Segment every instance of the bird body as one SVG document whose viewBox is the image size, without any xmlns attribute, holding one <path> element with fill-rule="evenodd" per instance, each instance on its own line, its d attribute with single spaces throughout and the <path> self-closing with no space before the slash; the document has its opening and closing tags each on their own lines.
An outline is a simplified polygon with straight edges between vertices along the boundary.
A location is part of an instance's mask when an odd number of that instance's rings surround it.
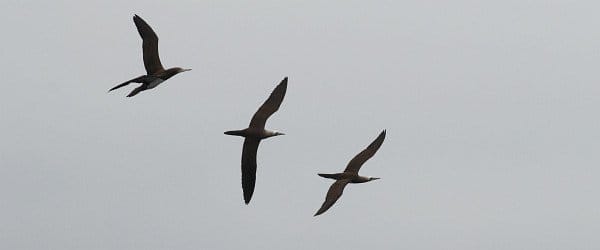
<svg viewBox="0 0 600 250">
<path fill-rule="evenodd" d="M 151 89 L 157 86 L 161 83 L 165 81 L 165 80 L 160 78 L 156 78 L 154 79 L 150 82 L 148 84 L 147 89 Z"/>
<path fill-rule="evenodd" d="M 325 174 L 319 173 L 318 175 L 322 177 L 327 178 L 338 180 L 348 180 L 350 184 L 351 183 L 362 183 L 367 182 L 373 180 L 379 179 L 380 178 L 373 177 L 359 176 L 361 175 L 350 173 L 343 173 L 329 174 Z"/>
<path fill-rule="evenodd" d="M 271 131 L 263 129 L 253 128 L 247 128 L 242 130 L 226 131 L 225 134 L 229 135 L 240 136 L 248 138 L 261 139 L 265 139 L 270 137 L 279 135 L 283 135 L 284 134 L 276 131 Z"/>
<path fill-rule="evenodd" d="M 326 198 L 320 209 L 316 212 L 314 216 L 320 215 L 329 209 L 341 196 L 345 187 L 349 183 L 363 183 L 379 179 L 381 179 L 376 177 L 367 177 L 358 175 L 358 172 L 363 164 L 375 154 L 382 144 L 386 136 L 386 132 L 384 129 L 379 135 L 369 146 L 354 157 L 348 164 L 343 173 L 325 174 L 319 173 L 318 175 L 325 178 L 335 179 L 336 181 L 330 187 L 327 193 Z"/>
<path fill-rule="evenodd" d="M 270 131 L 265 129 L 266 120 L 279 109 L 285 95 L 287 87 L 287 76 L 277 85 L 269 97 L 255 113 L 250 122 L 249 127 L 241 130 L 226 131 L 224 134 L 236 136 L 240 136 L 245 138 L 242 151 L 241 167 L 242 177 L 242 185 L 244 200 L 247 205 L 250 201 L 254 191 L 256 179 L 256 171 L 257 167 L 256 160 L 257 151 L 261 140 L 267 138 L 285 134 L 275 131 Z"/>
<path fill-rule="evenodd" d="M 154 88 L 171 77 L 179 73 L 191 70 L 192 69 L 183 69 L 179 67 L 175 67 L 167 69 L 164 69 L 160 61 L 158 50 L 158 38 L 156 34 L 152 29 L 141 17 L 134 15 L 133 19 L 139 33 L 142 38 L 143 42 L 142 46 L 143 50 L 143 56 L 144 64 L 147 74 L 132 79 L 116 86 L 110 89 L 109 92 L 127 85 L 131 83 L 143 83 L 126 96 L 131 97 L 139 93 L 139 92 Z"/>
</svg>

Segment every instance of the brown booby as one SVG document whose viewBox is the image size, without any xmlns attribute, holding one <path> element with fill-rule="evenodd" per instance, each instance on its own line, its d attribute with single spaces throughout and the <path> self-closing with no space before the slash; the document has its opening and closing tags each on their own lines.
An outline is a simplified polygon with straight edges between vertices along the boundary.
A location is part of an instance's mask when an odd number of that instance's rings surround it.
<svg viewBox="0 0 600 250">
<path fill-rule="evenodd" d="M 269 97 L 255 113 L 251 120 L 248 128 L 242 130 L 228 131 L 224 132 L 224 134 L 245 137 L 243 146 L 241 163 L 242 179 L 242 184 L 244 200 L 247 205 L 250 201 L 254 191 L 256 179 L 256 172 L 257 166 L 256 159 L 257 151 L 260 141 L 273 136 L 283 135 L 285 134 L 275 131 L 270 131 L 265 129 L 265 123 L 270 116 L 278 110 L 284 98 L 286 92 L 288 79 L 286 76 L 276 87 L 270 95 Z"/>
<path fill-rule="evenodd" d="M 345 187 L 348 183 L 363 183 L 379 179 L 381 178 L 360 176 L 359 177 L 358 172 L 362 165 L 375 154 L 382 144 L 386 135 L 386 130 L 383 130 L 375 140 L 365 149 L 354 157 L 348 164 L 343 173 L 329 174 L 323 174 L 319 173 L 318 175 L 325 178 L 335 179 L 336 180 L 331 186 L 328 191 L 324 202 L 314 216 L 320 215 L 329 209 L 339 198 L 342 194 Z"/>
<path fill-rule="evenodd" d="M 137 15 L 134 15 L 133 20 L 143 41 L 142 47 L 143 49 L 143 58 L 144 64 L 147 74 L 135 78 L 118 85 L 110 89 L 109 92 L 127 85 L 133 82 L 136 83 L 142 83 L 142 85 L 134 89 L 127 97 L 130 97 L 134 96 L 140 92 L 145 90 L 152 89 L 173 76 L 179 73 L 191 70 L 192 69 L 183 69 L 179 67 L 164 69 L 159 58 L 158 47 L 158 37 L 152 29 L 142 18 Z"/>
</svg>

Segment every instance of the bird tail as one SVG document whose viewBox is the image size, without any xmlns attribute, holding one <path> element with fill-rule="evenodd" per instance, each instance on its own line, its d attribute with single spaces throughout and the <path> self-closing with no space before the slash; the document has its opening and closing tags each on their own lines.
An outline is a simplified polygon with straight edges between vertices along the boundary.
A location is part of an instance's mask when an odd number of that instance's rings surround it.
<svg viewBox="0 0 600 250">
<path fill-rule="evenodd" d="M 243 130 L 236 130 L 232 131 L 227 131 L 223 133 L 227 135 L 240 136 L 245 136 L 245 133 L 244 135 Z"/>
<path fill-rule="evenodd" d="M 318 173 L 319 176 L 326 178 L 338 180 L 340 179 L 341 175 L 340 173 L 334 174 L 328 174 Z"/>
<path fill-rule="evenodd" d="M 127 85 L 133 82 L 142 82 L 141 80 L 145 77 L 144 75 L 132 79 L 120 84 L 112 88 L 107 92 L 109 92 L 122 87 Z"/>
</svg>

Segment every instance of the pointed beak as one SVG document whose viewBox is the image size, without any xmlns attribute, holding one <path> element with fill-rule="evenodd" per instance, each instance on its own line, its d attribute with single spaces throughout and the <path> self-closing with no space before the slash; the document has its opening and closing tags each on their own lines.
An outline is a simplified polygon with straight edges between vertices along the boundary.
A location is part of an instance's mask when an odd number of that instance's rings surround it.
<svg viewBox="0 0 600 250">
<path fill-rule="evenodd" d="M 382 178 L 374 177 L 373 176 L 372 180 L 377 180 Z"/>
<path fill-rule="evenodd" d="M 193 69 L 182 69 L 181 72 L 191 71 Z"/>
</svg>

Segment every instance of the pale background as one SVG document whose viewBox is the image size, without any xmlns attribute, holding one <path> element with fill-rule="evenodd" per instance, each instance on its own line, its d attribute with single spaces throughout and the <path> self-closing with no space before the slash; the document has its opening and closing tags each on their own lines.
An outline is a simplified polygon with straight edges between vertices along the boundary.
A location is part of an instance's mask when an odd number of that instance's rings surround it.
<svg viewBox="0 0 600 250">
<path fill-rule="evenodd" d="M 3 0 L 0 4 L 1 55 L 0 114 L 0 249 L 506 249 L 600 249 L 599 173 L 600 39 L 600 3 L 594 1 L 320 1 L 26 1 Z M 222 135 L 225 130 L 245 128 L 255 110 L 284 76 L 290 76 L 288 91 L 281 108 L 267 123 L 267 129 L 280 130 L 288 135 L 268 139 L 259 147 L 257 188 L 249 207 L 243 204 L 240 180 L 241 138 Z M 106 94 L 112 86 L 144 73 L 141 57 L 141 41 L 131 19 L 134 13 L 140 15 L 159 33 L 162 64 L 193 69 L 133 98 L 124 98 L 135 85 Z M 331 181 L 317 176 L 316 172 L 341 172 L 349 160 L 376 137 L 383 128 L 389 133 L 380 151 L 361 169 L 362 174 L 383 178 L 379 181 L 349 186 L 337 204 L 322 216 L 311 217 L 320 206 Z"/>
</svg>

